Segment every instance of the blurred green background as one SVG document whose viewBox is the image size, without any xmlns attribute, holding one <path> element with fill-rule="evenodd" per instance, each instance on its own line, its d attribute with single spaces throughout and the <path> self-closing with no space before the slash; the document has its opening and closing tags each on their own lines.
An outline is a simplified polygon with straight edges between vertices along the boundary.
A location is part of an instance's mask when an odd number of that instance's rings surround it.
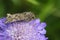
<svg viewBox="0 0 60 40">
<path fill-rule="evenodd" d="M 47 29 L 47 34 L 46 35 L 49 39 L 47 40 L 60 40 L 60 0 L 0 0 L 0 18 L 3 17 L 5 17 L 7 13 L 17 13 L 26 12 L 30 12 L 30 11 L 35 13 L 36 17 L 39 17 L 41 21 L 48 23 L 47 24 L 46 31 Z"/>
</svg>

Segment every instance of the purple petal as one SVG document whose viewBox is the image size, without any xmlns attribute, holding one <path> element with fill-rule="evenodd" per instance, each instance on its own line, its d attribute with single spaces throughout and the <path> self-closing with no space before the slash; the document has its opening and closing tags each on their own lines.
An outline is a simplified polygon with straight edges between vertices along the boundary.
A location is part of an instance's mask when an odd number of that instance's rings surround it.
<svg viewBox="0 0 60 40">
<path fill-rule="evenodd" d="M 36 27 L 38 28 L 36 29 L 40 30 L 44 29 L 46 27 L 46 23 L 42 23 Z"/>
<path fill-rule="evenodd" d="M 36 19 L 34 23 L 37 23 L 35 24 L 40 23 L 40 19 Z"/>
<path fill-rule="evenodd" d="M 6 26 L 4 22 L 6 21 L 6 18 L 0 18 L 0 27 L 4 29 L 5 29 Z"/>
<path fill-rule="evenodd" d="M 44 29 L 43 29 L 39 31 L 39 33 L 44 34 L 46 34 L 46 30 Z"/>
<path fill-rule="evenodd" d="M 44 22 L 43 22 L 39 25 L 44 28 L 46 27 L 46 23 Z"/>
<path fill-rule="evenodd" d="M 6 18 L 0 18 L 0 23 L 7 21 L 6 20 Z"/>
<path fill-rule="evenodd" d="M 44 36 L 46 35 L 40 35 L 40 40 L 46 40 L 48 39 Z"/>
<path fill-rule="evenodd" d="M 40 23 L 40 19 L 37 19 L 30 21 L 29 24 L 36 24 Z"/>
</svg>

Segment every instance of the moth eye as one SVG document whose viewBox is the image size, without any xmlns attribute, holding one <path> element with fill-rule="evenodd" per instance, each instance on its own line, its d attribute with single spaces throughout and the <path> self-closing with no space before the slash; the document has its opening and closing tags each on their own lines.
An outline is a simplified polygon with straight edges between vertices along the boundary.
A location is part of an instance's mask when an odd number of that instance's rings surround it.
<svg viewBox="0 0 60 40">
<path fill-rule="evenodd" d="M 32 18 L 34 18 L 33 16 Z"/>
<path fill-rule="evenodd" d="M 11 16 L 8 16 L 8 18 L 11 18 Z"/>
</svg>

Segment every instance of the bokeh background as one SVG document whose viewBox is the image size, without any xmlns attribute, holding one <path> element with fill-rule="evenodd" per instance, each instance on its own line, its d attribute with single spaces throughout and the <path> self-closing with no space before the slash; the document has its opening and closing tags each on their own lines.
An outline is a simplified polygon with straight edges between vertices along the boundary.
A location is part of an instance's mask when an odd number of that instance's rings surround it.
<svg viewBox="0 0 60 40">
<path fill-rule="evenodd" d="M 7 13 L 17 13 L 26 12 L 30 12 L 30 11 L 35 13 L 36 17 L 40 18 L 41 22 L 42 22 L 42 21 L 47 23 L 47 27 L 46 28 L 47 32 L 46 36 L 50 39 L 47 40 L 60 40 L 60 0 L 0 0 L 0 18 L 5 17 Z"/>
</svg>

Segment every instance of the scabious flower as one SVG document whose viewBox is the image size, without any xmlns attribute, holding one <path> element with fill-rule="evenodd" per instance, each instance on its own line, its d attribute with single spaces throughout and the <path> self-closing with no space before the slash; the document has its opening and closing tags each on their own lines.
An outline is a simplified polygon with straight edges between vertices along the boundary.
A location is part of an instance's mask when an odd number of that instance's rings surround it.
<svg viewBox="0 0 60 40">
<path fill-rule="evenodd" d="M 1 18 L 0 21 L 0 40 L 47 40 L 47 37 L 45 37 L 46 32 L 45 27 L 46 27 L 46 23 L 42 22 L 41 24 L 40 19 L 35 19 L 28 22 L 20 21 L 13 22 L 9 23 L 5 23 L 6 19 L 7 18 Z"/>
</svg>

